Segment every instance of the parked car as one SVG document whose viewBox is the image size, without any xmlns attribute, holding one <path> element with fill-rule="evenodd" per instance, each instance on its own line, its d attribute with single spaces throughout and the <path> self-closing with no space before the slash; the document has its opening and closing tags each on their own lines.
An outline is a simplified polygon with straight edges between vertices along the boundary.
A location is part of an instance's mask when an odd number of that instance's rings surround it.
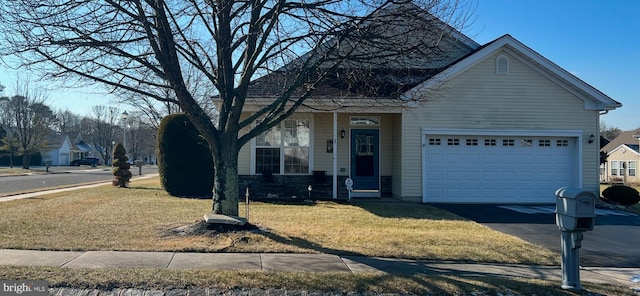
<svg viewBox="0 0 640 296">
<path fill-rule="evenodd" d="M 93 167 L 97 167 L 96 166 L 101 164 L 100 160 L 98 158 L 92 157 L 87 157 L 85 158 L 73 160 L 70 164 L 71 166 L 90 165 Z"/>
</svg>

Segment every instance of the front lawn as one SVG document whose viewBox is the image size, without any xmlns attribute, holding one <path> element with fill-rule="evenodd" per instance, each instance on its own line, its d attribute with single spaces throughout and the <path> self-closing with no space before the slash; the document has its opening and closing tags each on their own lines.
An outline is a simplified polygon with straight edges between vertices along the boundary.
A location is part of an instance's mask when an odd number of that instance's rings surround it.
<svg viewBox="0 0 640 296">
<path fill-rule="evenodd" d="M 198 223 L 211 207 L 211 200 L 182 199 L 169 196 L 160 187 L 158 178 L 146 180 L 133 181 L 131 189 L 123 189 L 107 186 L 61 193 L 4 203 L 0 203 L 0 248 L 55 250 L 126 250 L 224 252 L 280 252 L 344 254 L 418 259 L 531 264 L 558 264 L 558 256 L 547 250 L 514 237 L 496 231 L 427 205 L 408 203 L 388 203 L 373 201 L 357 201 L 351 204 L 332 202 L 312 202 L 274 203 L 254 202 L 250 203 L 250 223 L 259 228 L 251 230 L 227 233 L 207 232 Z M 244 214 L 246 204 L 240 204 L 240 212 Z"/>
<path fill-rule="evenodd" d="M 251 202 L 250 223 L 257 226 L 250 230 L 226 233 L 208 231 L 199 225 L 203 215 L 210 210 L 211 200 L 180 199 L 168 196 L 161 188 L 156 178 L 133 181 L 131 190 L 106 186 L 0 203 L 0 248 L 56 250 L 136 250 L 159 251 L 246 252 L 291 252 L 343 254 L 419 259 L 532 264 L 559 264 L 558 255 L 540 247 L 501 233 L 441 210 L 422 204 L 357 200 L 352 203 L 299 201 L 287 203 Z M 185 288 L 254 289 L 285 289 L 291 291 L 319 291 L 415 294 L 462 295 L 585 295 L 560 289 L 560 282 L 511 278 L 480 277 L 350 273 L 259 272 L 255 271 L 131 269 L 127 270 L 93 269 L 75 269 L 51 267 L 20 267 L 0 266 L 0 277 L 21 280 L 39 279 L 48 281 L 51 287 L 97 288 L 104 289 L 122 288 L 161 289 Z M 633 295 L 627 287 L 582 283 L 588 294 Z M 243 215 L 246 204 L 240 204 Z"/>
</svg>

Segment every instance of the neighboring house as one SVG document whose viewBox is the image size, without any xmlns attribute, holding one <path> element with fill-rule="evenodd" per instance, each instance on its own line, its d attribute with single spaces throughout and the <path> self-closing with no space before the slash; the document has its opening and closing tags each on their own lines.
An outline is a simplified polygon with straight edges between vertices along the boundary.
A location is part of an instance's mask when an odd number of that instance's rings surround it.
<svg viewBox="0 0 640 296">
<path fill-rule="evenodd" d="M 62 166 L 67 166 L 74 160 L 98 155 L 92 146 L 83 141 L 80 133 L 74 133 L 70 134 L 62 133 L 55 133 L 53 132 L 47 137 L 48 149 L 42 152 L 42 162 L 51 161 L 51 165 Z"/>
<path fill-rule="evenodd" d="M 47 150 L 41 152 L 42 160 L 43 164 L 47 162 L 47 161 L 51 161 L 51 165 L 58 166 L 64 165 L 65 166 L 70 164 L 71 151 L 72 145 L 73 145 L 69 138 L 68 134 L 55 133 L 51 133 L 47 138 Z"/>
<path fill-rule="evenodd" d="M 606 182 L 619 182 L 640 183 L 640 178 L 637 171 L 640 160 L 640 129 L 630 131 L 626 131 L 622 133 L 601 149 L 607 156 L 607 162 L 601 166 L 601 181 Z"/>
<path fill-rule="evenodd" d="M 458 32 L 452 32 L 440 42 L 448 47 L 440 58 L 427 57 L 422 65 L 409 70 L 384 68 L 369 70 L 386 77 L 384 73 L 406 73 L 406 78 L 394 76 L 379 95 L 349 89 L 336 80 L 322 84 L 300 110 L 276 128 L 254 139 L 240 150 L 239 168 L 241 193 L 250 183 L 256 195 L 307 196 L 307 185 L 321 182 L 328 184 L 322 193 L 310 192 L 313 196 L 340 198 L 346 197 L 345 180 L 349 176 L 353 181 L 353 197 L 391 196 L 397 199 L 430 203 L 554 203 L 554 191 L 563 186 L 578 187 L 594 193 L 599 192 L 599 117 L 602 112 L 618 108 L 622 105 L 509 35 L 505 35 L 485 45 L 480 45 Z M 247 113 L 268 103 L 275 95 L 284 74 L 276 72 L 254 81 L 247 100 Z M 399 96 L 388 90 L 394 81 L 399 81 L 395 86 Z"/>
<path fill-rule="evenodd" d="M 78 159 L 81 159 L 87 157 L 99 157 L 99 152 L 91 145 L 85 142 L 82 138 L 81 134 L 77 133 L 72 135 L 73 139 L 73 145 L 71 149 L 71 161 Z"/>
</svg>

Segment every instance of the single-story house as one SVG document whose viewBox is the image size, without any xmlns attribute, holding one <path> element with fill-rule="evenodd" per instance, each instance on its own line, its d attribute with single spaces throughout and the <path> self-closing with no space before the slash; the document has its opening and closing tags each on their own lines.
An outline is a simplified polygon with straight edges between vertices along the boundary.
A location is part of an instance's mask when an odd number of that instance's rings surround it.
<svg viewBox="0 0 640 296">
<path fill-rule="evenodd" d="M 51 161 L 51 165 L 60 166 L 67 166 L 74 160 L 95 155 L 92 146 L 83 141 L 80 133 L 74 133 L 72 134 L 52 132 L 47 138 L 47 150 L 41 152 L 42 162 Z"/>
<path fill-rule="evenodd" d="M 601 113 L 621 107 L 619 103 L 533 50 L 510 35 L 504 35 L 482 46 L 456 30 L 447 32 L 440 42 L 444 49 L 439 58 L 425 57 L 425 62 L 411 69 L 388 69 L 386 63 L 368 71 L 383 77 L 390 72 L 405 73 L 407 80 L 394 76 L 379 95 L 348 89 L 337 80 L 324 83 L 295 114 L 270 131 L 254 139 L 240 150 L 239 169 L 241 193 L 249 183 L 258 195 L 276 194 L 280 196 L 322 196 L 343 199 L 346 195 L 345 179 L 350 178 L 353 182 L 352 197 L 375 197 L 388 196 L 403 200 L 430 203 L 554 203 L 554 190 L 565 186 L 578 187 L 596 194 L 599 190 L 599 123 Z M 255 80 L 248 97 L 246 109 L 248 113 L 270 102 L 270 91 L 278 80 L 276 72 Z M 388 91 L 389 85 L 398 87 L 393 91 Z"/>
<path fill-rule="evenodd" d="M 63 165 L 65 166 L 70 164 L 71 158 L 71 149 L 73 145 L 68 135 L 60 133 L 52 133 L 47 136 L 46 144 L 47 142 L 47 149 L 41 152 L 42 160 L 43 164 L 48 161 L 51 161 L 51 165 L 58 166 Z"/>
<path fill-rule="evenodd" d="M 640 183 L 640 177 L 637 173 L 637 167 L 640 160 L 640 129 L 629 131 L 625 131 L 602 148 L 601 151 L 607 155 L 605 164 L 601 164 L 601 181 L 606 182 L 619 182 Z"/>
</svg>

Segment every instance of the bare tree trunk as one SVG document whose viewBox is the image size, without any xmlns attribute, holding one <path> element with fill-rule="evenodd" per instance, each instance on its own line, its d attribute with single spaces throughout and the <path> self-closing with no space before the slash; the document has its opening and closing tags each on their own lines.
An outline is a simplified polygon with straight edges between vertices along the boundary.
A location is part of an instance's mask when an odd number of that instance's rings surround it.
<svg viewBox="0 0 640 296">
<path fill-rule="evenodd" d="M 30 167 L 30 160 L 31 156 L 29 152 L 27 151 L 26 150 L 23 154 L 22 163 L 22 168 L 25 169 L 29 169 Z"/>
<path fill-rule="evenodd" d="M 223 150 L 221 155 L 215 156 L 214 154 L 214 177 L 213 200 L 213 205 L 212 212 L 215 214 L 221 214 L 233 216 L 238 216 L 239 189 L 238 188 L 238 152 L 235 153 L 230 149 Z"/>
</svg>

